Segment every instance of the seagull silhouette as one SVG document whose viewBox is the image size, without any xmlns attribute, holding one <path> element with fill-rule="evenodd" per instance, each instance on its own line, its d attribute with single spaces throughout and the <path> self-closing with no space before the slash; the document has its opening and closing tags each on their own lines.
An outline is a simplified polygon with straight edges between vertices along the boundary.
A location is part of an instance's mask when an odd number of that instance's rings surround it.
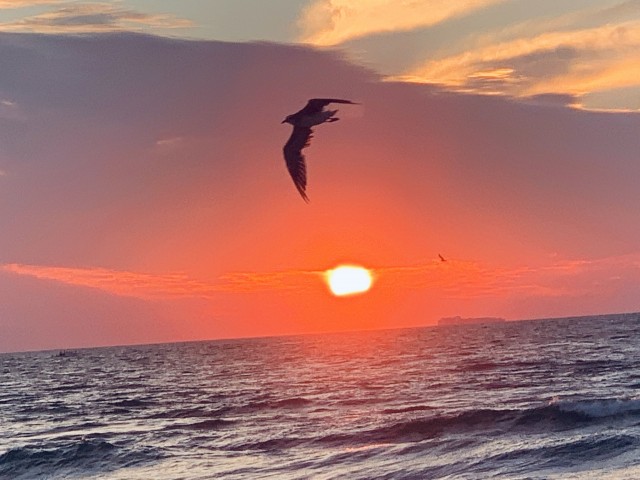
<svg viewBox="0 0 640 480">
<path fill-rule="evenodd" d="M 312 137 L 312 127 L 327 122 L 331 123 L 340 120 L 334 116 L 339 110 L 324 110 L 325 106 L 331 103 L 354 104 L 358 104 L 349 100 L 325 98 L 315 98 L 309 100 L 303 109 L 293 114 L 287 116 L 281 123 L 288 123 L 293 125 L 293 130 L 283 149 L 286 165 L 297 189 L 305 201 L 309 201 L 306 192 L 307 180 L 305 158 L 301 151 L 310 145 L 310 141 Z"/>
</svg>

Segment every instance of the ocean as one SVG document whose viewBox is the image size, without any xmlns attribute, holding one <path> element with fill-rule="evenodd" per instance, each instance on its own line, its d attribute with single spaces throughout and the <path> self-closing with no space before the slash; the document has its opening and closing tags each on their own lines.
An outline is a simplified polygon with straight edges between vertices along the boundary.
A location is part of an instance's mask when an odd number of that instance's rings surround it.
<svg viewBox="0 0 640 480">
<path fill-rule="evenodd" d="M 38 479 L 382 479 L 640 479 L 640 313 L 565 319 L 264 338 L 86 349 L 69 352 L 33 352 L 0 355 L 0 480 Z"/>
</svg>

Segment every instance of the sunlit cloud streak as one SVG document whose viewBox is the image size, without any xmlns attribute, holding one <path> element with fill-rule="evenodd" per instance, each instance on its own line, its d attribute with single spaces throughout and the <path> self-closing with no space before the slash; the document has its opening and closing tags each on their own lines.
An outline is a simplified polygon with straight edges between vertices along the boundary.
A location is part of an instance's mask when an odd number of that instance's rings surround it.
<svg viewBox="0 0 640 480">
<path fill-rule="evenodd" d="M 12 9 L 29 7 L 41 5 L 54 4 L 59 4 L 64 3 L 68 0 L 0 0 L 0 9 Z"/>
<path fill-rule="evenodd" d="M 524 36 L 504 41 L 487 37 L 475 47 L 461 53 L 429 61 L 411 70 L 404 79 L 440 84 L 459 91 L 527 97 L 549 94 L 567 95 L 576 99 L 575 104 L 581 96 L 595 92 L 640 85 L 640 65 L 637 60 L 637 53 L 640 46 L 640 21 L 636 20 L 602 25 L 590 28 L 580 28 L 545 32 L 532 36 Z"/>
<path fill-rule="evenodd" d="M 337 0 L 315 0 L 305 8 L 299 20 L 299 25 L 302 31 L 300 39 L 305 42 L 320 46 L 336 45 L 352 39 L 376 33 L 385 32 L 402 31 L 434 25 L 454 17 L 462 16 L 485 7 L 506 1 L 504 0 Z"/>
<path fill-rule="evenodd" d="M 249 292 L 263 290 L 285 290 L 292 291 L 312 288 L 318 285 L 324 275 L 324 271 L 304 270 L 287 270 L 289 271 L 269 272 L 235 272 L 225 275 L 220 278 L 220 289 L 231 292 Z"/>
<path fill-rule="evenodd" d="M 212 285 L 194 280 L 182 273 L 158 275 L 115 270 L 103 268 L 78 268 L 12 264 L 6 264 L 0 267 L 0 271 L 32 277 L 42 280 L 48 280 L 74 286 L 92 288 L 116 295 L 143 298 L 165 298 L 209 296 L 216 290 Z"/>
<path fill-rule="evenodd" d="M 81 287 L 93 288 L 115 295 L 150 299 L 192 297 L 209 298 L 220 292 L 234 293 L 244 293 L 267 290 L 299 290 L 316 284 L 324 272 L 314 271 L 300 271 L 296 270 L 277 272 L 235 272 L 222 276 L 215 282 L 198 281 L 183 273 L 152 274 L 93 267 L 89 268 L 80 268 L 15 264 L 0 265 L 0 271 Z"/>
<path fill-rule="evenodd" d="M 598 278 L 598 289 L 603 279 L 619 280 L 623 274 L 640 277 L 640 254 L 593 260 L 575 260 L 556 262 L 545 266 L 508 268 L 487 265 L 480 262 L 465 260 L 434 261 L 414 266 L 377 267 L 371 269 L 375 276 L 384 280 L 387 285 L 405 288 L 436 292 L 448 298 L 466 298 L 520 296 L 558 297 L 589 294 L 594 286 L 593 279 Z M 81 287 L 93 288 L 116 295 L 147 299 L 174 298 L 210 298 L 219 293 L 248 293 L 266 291 L 298 291 L 318 288 L 323 282 L 324 270 L 291 270 L 271 272 L 232 272 L 222 276 L 213 282 L 198 281 L 183 273 L 161 274 L 151 274 L 99 268 L 77 268 L 11 264 L 0 265 L 0 271 Z"/>
<path fill-rule="evenodd" d="M 493 266 L 478 262 L 466 260 L 450 260 L 445 263 L 437 261 L 415 266 L 383 267 L 375 270 L 379 276 L 388 278 L 391 283 L 408 288 L 439 291 L 444 297 L 466 299 L 484 297 L 515 297 L 519 296 L 552 297 L 578 296 L 593 293 L 596 286 L 595 279 L 598 279 L 597 288 L 602 288 L 602 279 L 619 281 L 624 275 L 640 279 L 640 254 L 592 260 L 570 260 L 554 262 L 548 265 L 536 267 L 525 266 L 513 268 Z"/>
<path fill-rule="evenodd" d="M 0 24 L 0 31 L 50 33 L 85 33 L 119 31 L 133 31 L 150 28 L 187 28 L 192 26 L 191 21 L 166 14 L 149 14 L 123 7 L 118 4 L 102 3 L 79 3 L 69 5 L 47 12 L 13 21 Z"/>
</svg>

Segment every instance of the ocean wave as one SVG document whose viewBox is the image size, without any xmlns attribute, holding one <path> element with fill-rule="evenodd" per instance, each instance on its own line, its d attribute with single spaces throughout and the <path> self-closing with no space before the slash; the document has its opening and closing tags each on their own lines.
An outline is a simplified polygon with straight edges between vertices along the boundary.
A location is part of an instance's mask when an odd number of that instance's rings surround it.
<svg viewBox="0 0 640 480">
<path fill-rule="evenodd" d="M 347 406 L 361 406 L 372 405 L 377 404 L 382 402 L 382 400 L 374 396 L 367 396 L 369 397 L 350 398 L 333 400 L 336 405 Z"/>
<path fill-rule="evenodd" d="M 116 469 L 135 465 L 160 458 L 160 453 L 149 449 L 127 450 L 106 441 L 98 439 L 84 440 L 53 445 L 48 448 L 34 445 L 29 445 L 11 449 L 0 455 L 0 479 L 29 478 L 47 478 L 57 473 L 66 474 L 73 471 L 94 472 Z"/>
<path fill-rule="evenodd" d="M 215 412 L 211 412 L 204 407 L 194 407 L 192 408 L 186 408 L 170 409 L 168 408 L 158 412 L 152 413 L 144 417 L 150 419 L 166 419 L 189 418 L 206 418 L 215 415 Z"/>
<path fill-rule="evenodd" d="M 513 410 L 475 410 L 449 416 L 445 415 L 408 420 L 387 425 L 361 433 L 360 436 L 368 442 L 404 442 L 419 441 L 437 437 L 445 432 L 477 430 L 483 426 L 489 426 L 494 427 L 503 422 L 517 418 L 517 412 Z"/>
<path fill-rule="evenodd" d="M 579 400 L 557 400 L 555 399 L 550 402 L 550 406 L 554 407 L 563 412 L 578 413 L 594 419 L 612 417 L 624 415 L 640 415 L 640 398 L 607 398 L 603 399 Z"/>
<path fill-rule="evenodd" d="M 461 364 L 458 368 L 459 371 L 468 372 L 480 372 L 497 369 L 500 366 L 496 363 L 491 361 L 470 361 Z"/>
<path fill-rule="evenodd" d="M 448 434 L 476 435 L 484 432 L 489 435 L 517 433 L 524 434 L 562 432 L 587 426 L 615 416 L 640 414 L 640 400 L 605 399 L 586 401 L 553 401 L 546 405 L 534 408 L 522 409 L 477 409 L 452 414 L 409 419 L 355 432 L 337 432 L 310 437 L 290 437 L 272 438 L 265 441 L 243 443 L 233 447 L 234 450 L 277 450 L 295 447 L 305 443 L 339 446 L 350 446 L 364 444 L 391 444 L 419 442 L 438 438 Z M 427 406 L 418 405 L 411 407 L 383 410 L 385 414 L 409 413 L 417 411 L 430 410 Z M 225 425 L 214 422 L 212 428 L 218 428 Z"/>
<path fill-rule="evenodd" d="M 264 410 L 285 409 L 293 409 L 305 407 L 313 403 L 311 400 L 301 397 L 293 397 L 284 399 L 253 402 L 247 404 L 236 408 L 237 413 L 244 413 L 255 412 Z"/>
<path fill-rule="evenodd" d="M 75 383 L 73 384 L 65 384 L 49 388 L 48 390 L 54 392 L 73 392 L 86 390 L 88 387 L 86 383 Z"/>
<path fill-rule="evenodd" d="M 185 424 L 179 424 L 168 426 L 163 430 L 217 430 L 223 428 L 228 427 L 236 423 L 236 422 L 232 420 L 218 419 L 214 419 L 216 418 L 193 423 Z"/>
<path fill-rule="evenodd" d="M 515 431 L 526 433 L 547 433 L 551 431 L 566 431 L 616 416 L 640 415 L 640 399 L 605 399 L 585 401 L 553 401 L 547 405 L 529 409 L 485 409 L 471 410 L 454 414 L 412 419 L 361 432 L 353 436 L 352 440 L 363 439 L 368 442 L 404 442 L 419 441 L 437 437 L 446 433 L 463 433 L 475 434 L 481 431 L 500 431 L 504 433 Z M 328 436 L 320 440 L 332 442 L 343 438 Z"/>
<path fill-rule="evenodd" d="M 640 442 L 640 440 L 632 436 L 621 434 L 614 434 L 610 435 L 594 435 L 571 441 L 564 441 L 553 444 L 517 448 L 486 458 L 482 461 L 506 466 L 510 464 L 520 466 L 515 470 L 521 470 L 522 465 L 535 464 L 538 469 L 563 468 L 581 464 L 586 461 L 590 462 L 607 460 L 623 454 L 636 448 Z"/>
<path fill-rule="evenodd" d="M 434 407 L 423 405 L 413 405 L 415 406 L 410 406 L 398 408 L 390 408 L 384 409 L 380 412 L 386 414 L 393 414 L 413 412 L 418 411 L 433 410 Z"/>
<path fill-rule="evenodd" d="M 273 452 L 297 447 L 312 442 L 312 439 L 308 438 L 290 437 L 283 437 L 281 438 L 273 438 L 261 441 L 242 443 L 228 447 L 227 450 L 238 451 L 255 450 L 269 452 Z"/>
<path fill-rule="evenodd" d="M 559 459 L 579 461 L 586 460 L 602 460 L 617 456 L 635 447 L 640 443 L 639 439 L 632 436 L 621 434 L 614 434 L 614 435 L 602 437 L 589 437 L 571 442 L 567 442 L 559 445 L 544 448 L 542 452 L 546 458 L 556 461 Z"/>
<path fill-rule="evenodd" d="M 69 423 L 62 425 L 57 425 L 48 429 L 48 434 L 60 434 L 68 432 L 84 432 L 85 436 L 88 431 L 104 427 L 108 427 L 107 423 L 95 421 L 85 421 L 87 422 Z"/>
<path fill-rule="evenodd" d="M 620 361 L 605 359 L 596 359 L 592 360 L 578 360 L 572 363 L 572 367 L 575 374 L 588 375 L 592 375 L 598 373 L 623 370 L 629 367 L 628 363 L 625 361 Z"/>
<path fill-rule="evenodd" d="M 109 404 L 111 407 L 124 408 L 143 408 L 153 406 L 157 403 L 150 400 L 146 400 L 138 398 L 132 398 L 130 399 L 124 399 L 112 402 Z"/>
</svg>

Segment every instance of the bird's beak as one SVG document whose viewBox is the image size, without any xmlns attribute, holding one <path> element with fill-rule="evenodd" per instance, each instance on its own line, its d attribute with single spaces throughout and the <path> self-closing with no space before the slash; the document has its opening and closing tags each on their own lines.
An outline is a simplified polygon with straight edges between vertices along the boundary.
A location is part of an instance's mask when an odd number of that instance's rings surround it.
<svg viewBox="0 0 640 480">
<path fill-rule="evenodd" d="M 282 121 L 281 124 L 285 123 L 286 121 L 286 119 Z"/>
</svg>

